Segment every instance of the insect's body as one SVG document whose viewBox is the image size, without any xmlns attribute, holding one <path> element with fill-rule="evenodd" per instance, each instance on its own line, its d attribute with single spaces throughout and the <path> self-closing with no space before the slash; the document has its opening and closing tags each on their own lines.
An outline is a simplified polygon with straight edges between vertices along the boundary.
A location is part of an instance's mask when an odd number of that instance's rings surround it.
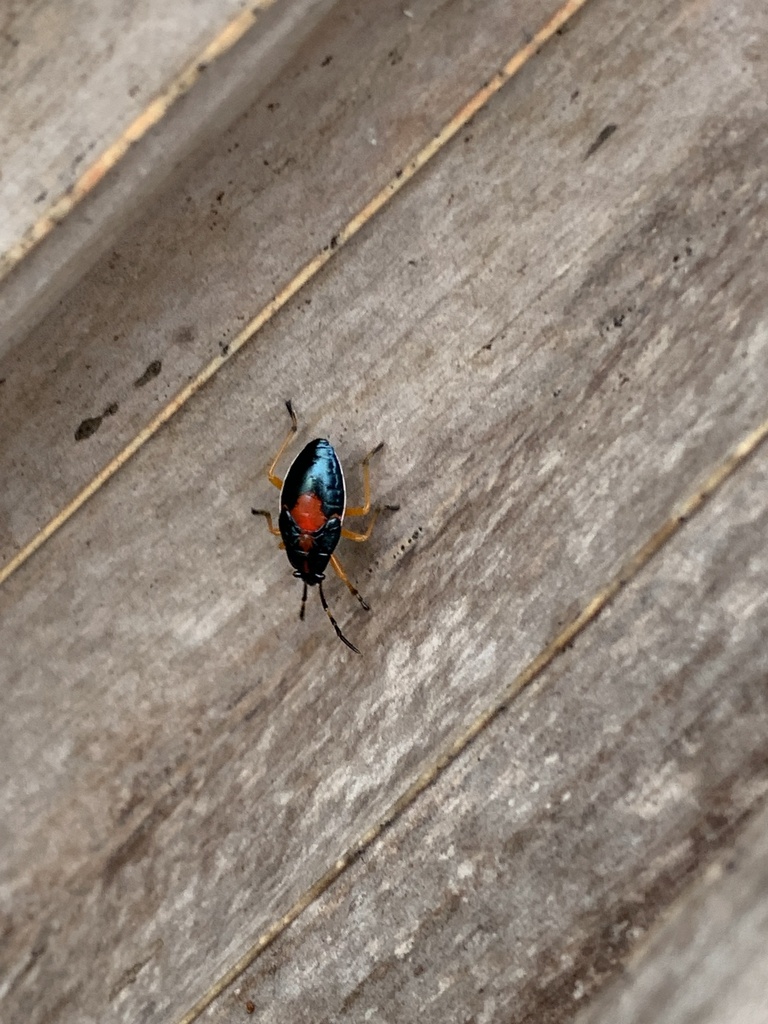
<svg viewBox="0 0 768 1024">
<path fill-rule="evenodd" d="M 326 439 L 316 439 L 307 444 L 291 465 L 283 482 L 275 472 L 278 461 L 298 428 L 296 417 L 290 402 L 286 402 L 292 425 L 276 455 L 268 472 L 269 481 L 280 490 L 280 508 L 277 529 L 273 524 L 271 512 L 261 509 L 252 509 L 253 514 L 265 517 L 270 533 L 280 536 L 294 574 L 304 582 L 300 616 L 303 620 L 308 587 L 317 586 L 323 607 L 338 637 L 353 651 L 361 653 L 342 633 L 327 604 L 323 590 L 326 569 L 329 563 L 366 611 L 369 607 L 347 576 L 334 553 L 341 536 L 354 541 L 366 541 L 370 535 L 375 521 L 382 509 L 396 510 L 398 506 L 387 505 L 370 509 L 369 459 L 383 447 L 383 443 L 375 447 L 362 461 L 364 501 L 360 506 L 347 508 L 344 477 L 340 463 L 332 446 Z M 342 525 L 345 516 L 367 516 L 371 512 L 371 520 L 363 532 L 350 531 Z"/>
<path fill-rule="evenodd" d="M 288 558 L 298 577 L 311 586 L 322 581 L 331 556 L 340 539 L 345 506 L 345 487 L 342 469 L 333 447 L 326 439 L 316 439 L 307 444 L 290 466 L 281 490 L 278 526 Z"/>
</svg>

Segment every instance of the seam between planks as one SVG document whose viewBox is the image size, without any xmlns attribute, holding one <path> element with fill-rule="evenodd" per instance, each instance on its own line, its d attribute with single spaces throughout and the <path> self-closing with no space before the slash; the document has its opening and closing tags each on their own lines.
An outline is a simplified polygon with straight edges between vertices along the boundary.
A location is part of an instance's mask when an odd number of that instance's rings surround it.
<svg viewBox="0 0 768 1024">
<path fill-rule="evenodd" d="M 176 101 L 186 94 L 200 78 L 209 64 L 234 47 L 256 23 L 260 12 L 272 6 L 276 0 L 252 0 L 248 10 L 243 11 L 233 19 L 173 78 L 171 82 L 100 155 L 24 234 L 4 253 L 0 254 L 0 282 L 60 223 L 64 220 L 122 159 L 131 147 L 159 123 Z"/>
<path fill-rule="evenodd" d="M 462 106 L 433 138 L 409 161 L 334 235 L 326 246 L 306 263 L 286 285 L 252 318 L 230 344 L 226 352 L 216 356 L 154 416 L 142 430 L 92 478 L 90 482 L 43 527 L 0 570 L 0 586 L 92 497 L 167 421 L 292 299 L 303 286 L 315 277 L 336 252 L 365 226 L 501 89 L 553 35 L 586 4 L 588 0 L 567 0 L 553 16 Z M 255 16 L 249 11 L 229 25 L 233 44 L 250 26 Z M 135 139 L 128 136 L 136 127 L 138 120 L 112 149 L 122 146 L 121 152 L 114 156 L 113 164 Z M 97 163 L 75 186 L 76 191 L 101 163 Z M 113 165 L 106 163 L 97 180 Z M 275 0 L 261 0 L 262 6 L 267 6 Z M 178 96 L 192 85 L 191 80 Z M 219 45 L 221 35 L 211 46 Z M 0 260 L 0 281 L 2 277 L 2 264 Z M 145 130 L 155 121 L 148 121 Z"/>
<path fill-rule="evenodd" d="M 444 749 L 387 810 L 384 815 L 335 861 L 331 867 L 295 902 L 288 912 L 269 926 L 243 956 L 239 958 L 179 1020 L 176 1024 L 192 1024 L 310 905 L 321 897 L 333 884 L 442 774 L 464 752 L 528 685 L 532 683 L 602 612 L 627 585 L 735 473 L 768 437 L 768 418 L 743 439 L 711 473 L 704 483 L 678 505 L 676 509 L 639 549 L 626 560 L 616 575 L 594 596 L 559 634 L 515 677 L 498 698 Z"/>
<path fill-rule="evenodd" d="M 238 977 L 314 902 L 409 808 L 507 707 L 516 696 L 536 679 L 601 613 L 618 594 L 707 502 L 768 437 L 768 420 L 765 420 L 739 443 L 708 477 L 622 566 L 618 573 L 585 605 L 581 611 L 513 680 L 498 699 L 483 712 L 445 748 L 433 763 L 421 773 L 376 823 L 339 857 L 329 869 L 297 900 L 289 911 L 270 926 L 241 958 L 179 1019 L 178 1024 L 192 1024 L 234 980 Z"/>
</svg>

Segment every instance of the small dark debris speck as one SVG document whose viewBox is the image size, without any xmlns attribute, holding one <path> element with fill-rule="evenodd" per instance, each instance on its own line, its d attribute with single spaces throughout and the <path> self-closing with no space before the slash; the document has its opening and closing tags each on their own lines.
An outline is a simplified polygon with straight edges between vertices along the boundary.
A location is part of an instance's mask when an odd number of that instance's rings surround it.
<svg viewBox="0 0 768 1024">
<path fill-rule="evenodd" d="M 112 416 L 116 414 L 119 410 L 119 404 L 116 402 L 111 402 L 106 408 L 103 413 L 103 417 Z"/>
<path fill-rule="evenodd" d="M 138 379 L 134 381 L 134 387 L 139 388 L 145 386 L 147 383 L 160 374 L 162 367 L 162 362 L 159 360 L 153 360 L 147 367 L 142 375 Z"/>
<path fill-rule="evenodd" d="M 339 238 L 338 234 L 331 237 L 330 243 L 330 249 L 333 250 L 338 246 Z"/>
<path fill-rule="evenodd" d="M 80 441 L 93 435 L 99 428 L 102 422 L 102 415 L 97 417 L 87 418 L 82 421 L 75 432 L 75 440 Z"/>
<path fill-rule="evenodd" d="M 321 66 L 324 67 L 328 66 L 332 61 L 333 59 L 333 55 L 329 55 L 325 57 L 321 63 Z"/>
<path fill-rule="evenodd" d="M 588 159 L 592 155 L 614 134 L 618 127 L 616 123 L 609 123 L 601 130 L 586 152 L 584 159 Z"/>
<path fill-rule="evenodd" d="M 255 1005 L 252 1000 L 247 1000 L 245 1004 L 245 1008 L 247 1013 L 252 1014 L 255 1010 Z"/>
</svg>

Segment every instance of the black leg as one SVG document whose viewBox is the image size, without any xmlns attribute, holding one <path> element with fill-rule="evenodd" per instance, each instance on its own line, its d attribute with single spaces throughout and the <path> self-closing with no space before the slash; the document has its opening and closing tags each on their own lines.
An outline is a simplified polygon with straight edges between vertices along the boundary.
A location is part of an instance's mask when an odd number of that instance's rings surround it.
<svg viewBox="0 0 768 1024">
<path fill-rule="evenodd" d="M 349 648 L 356 653 L 360 654 L 361 653 L 343 634 L 335 619 L 331 613 L 326 601 L 323 591 L 321 582 L 318 586 L 322 605 L 337 635 L 343 642 Z"/>
</svg>

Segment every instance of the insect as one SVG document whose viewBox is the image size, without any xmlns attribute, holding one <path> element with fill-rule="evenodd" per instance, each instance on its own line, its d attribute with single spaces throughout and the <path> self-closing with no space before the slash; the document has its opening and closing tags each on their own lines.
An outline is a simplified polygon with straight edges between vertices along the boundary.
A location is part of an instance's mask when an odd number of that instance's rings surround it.
<svg viewBox="0 0 768 1024">
<path fill-rule="evenodd" d="M 277 464 L 298 429 L 297 419 L 291 401 L 285 403 L 291 419 L 291 426 L 268 471 L 269 481 L 280 490 L 280 507 L 277 529 L 273 523 L 271 512 L 252 508 L 252 514 L 264 516 L 271 534 L 282 537 L 280 547 L 285 550 L 295 577 L 301 579 L 304 585 L 299 618 L 304 619 L 308 588 L 317 585 L 322 605 L 338 637 L 354 652 L 361 653 L 343 634 L 328 606 L 323 590 L 324 572 L 329 562 L 336 573 L 367 612 L 370 607 L 347 576 L 334 552 L 341 537 L 360 542 L 368 540 L 380 512 L 384 510 L 396 511 L 400 506 L 387 505 L 370 508 L 369 460 L 384 447 L 381 441 L 362 461 L 364 500 L 361 506 L 347 508 L 344 476 L 338 457 L 328 440 L 320 438 L 310 441 L 296 457 L 289 468 L 284 481 L 275 474 Z M 373 515 L 363 533 L 352 531 L 343 526 L 344 518 L 369 515 Z"/>
</svg>

